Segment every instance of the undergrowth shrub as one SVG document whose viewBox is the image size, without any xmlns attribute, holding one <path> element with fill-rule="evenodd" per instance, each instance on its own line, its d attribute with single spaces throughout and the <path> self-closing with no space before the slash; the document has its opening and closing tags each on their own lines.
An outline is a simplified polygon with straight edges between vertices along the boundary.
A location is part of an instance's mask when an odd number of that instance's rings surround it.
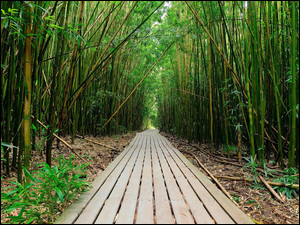
<svg viewBox="0 0 300 225">
<path fill-rule="evenodd" d="M 292 185 L 295 184 L 299 184 L 299 176 L 296 176 L 296 174 L 299 174 L 299 169 L 291 168 L 289 168 L 283 171 L 283 172 L 285 175 L 278 178 L 274 179 L 274 182 L 283 183 L 286 185 L 288 184 Z M 297 189 L 293 188 L 289 186 L 274 186 L 276 187 L 272 187 L 275 189 L 283 195 L 285 195 L 290 199 L 292 199 L 293 195 L 296 198 L 299 194 L 299 188 Z"/>
<path fill-rule="evenodd" d="M 37 166 L 43 166 L 38 170 L 32 171 L 32 173 L 23 168 L 26 175 L 30 178 L 30 182 L 26 184 L 21 184 L 18 182 L 11 181 L 10 183 L 15 186 L 13 190 L 9 191 L 1 191 L 1 212 L 5 212 L 11 223 L 48 223 L 53 222 L 54 215 L 61 211 L 62 208 L 67 206 L 68 201 L 75 199 L 78 193 L 84 192 L 92 186 L 87 182 L 85 181 L 86 173 L 86 166 L 88 165 L 83 164 L 80 166 L 71 161 L 75 158 L 73 154 L 68 160 L 59 155 L 58 164 L 51 169 L 48 164 L 44 163 Z M 46 217 L 48 221 L 42 220 Z"/>
</svg>

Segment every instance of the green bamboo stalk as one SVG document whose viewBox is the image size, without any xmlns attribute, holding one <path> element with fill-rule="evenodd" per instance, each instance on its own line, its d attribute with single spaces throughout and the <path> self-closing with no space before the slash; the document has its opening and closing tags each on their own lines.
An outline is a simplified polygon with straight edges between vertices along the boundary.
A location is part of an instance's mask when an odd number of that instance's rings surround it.
<svg viewBox="0 0 300 225">
<path fill-rule="evenodd" d="M 58 98 L 59 94 L 58 92 L 60 83 L 58 79 L 59 78 L 62 71 L 62 57 L 56 57 L 55 60 L 55 66 L 53 70 L 53 76 L 52 80 L 53 82 L 51 88 L 51 95 L 49 107 L 49 116 L 50 126 L 47 133 L 48 139 L 47 138 L 46 157 L 46 162 L 51 168 L 52 158 L 52 145 L 54 138 L 53 134 L 55 129 L 56 125 L 57 116 L 55 115 L 57 107 L 56 103 L 58 102 Z M 60 55 L 60 54 L 63 50 L 64 43 L 64 39 L 62 31 L 59 31 L 56 51 L 56 55 Z M 64 27 L 65 15 L 66 2 L 63 2 L 62 11 L 62 15 L 60 15 L 59 24 L 60 27 Z M 58 74 L 58 76 L 55 75 Z"/>
<path fill-rule="evenodd" d="M 224 55 L 220 50 L 218 46 L 213 38 L 205 26 L 203 22 L 200 18 L 196 13 L 194 9 L 191 8 L 190 4 L 186 1 L 185 1 L 187 5 L 188 5 L 192 12 L 195 16 L 196 18 L 200 23 L 204 29 L 205 31 L 208 35 L 210 39 L 218 51 L 221 56 L 228 67 L 233 77 L 233 78 L 242 90 L 243 93 L 246 97 L 247 95 L 244 91 L 244 90 L 243 86 L 242 86 L 239 78 L 238 78 L 236 73 L 231 66 L 228 61 L 225 57 Z"/>
<path fill-rule="evenodd" d="M 224 99 L 226 100 L 225 102 L 227 102 L 227 81 L 226 83 L 227 75 L 227 69 L 226 65 L 222 62 L 223 66 L 222 65 L 223 71 L 224 72 L 220 73 L 220 78 L 221 82 L 224 82 L 225 87 L 225 91 L 222 91 L 220 95 L 221 103 L 222 104 L 221 106 L 224 124 L 224 130 L 225 136 L 223 140 L 225 139 L 225 144 L 228 149 L 229 147 L 228 128 L 228 119 L 227 121 L 228 113 L 228 104 L 224 105 Z M 222 20 L 222 42 L 223 52 L 224 52 L 226 57 L 228 56 L 227 54 L 226 43 L 226 39 L 225 28 L 224 30 L 225 23 L 223 19 Z M 228 150 L 228 154 L 229 156 L 229 152 Z"/>
<path fill-rule="evenodd" d="M 211 148 L 211 152 L 212 154 L 214 150 L 213 145 L 213 114 L 212 97 L 212 67 L 211 44 L 211 39 L 209 39 L 208 49 L 209 67 L 209 91 L 210 107 L 209 105 L 210 111 L 210 140 Z M 208 32 L 210 32 L 210 29 L 209 16 L 207 16 L 208 28 Z"/>
<path fill-rule="evenodd" d="M 252 100 L 250 90 L 250 86 L 249 69 L 249 62 L 248 58 L 249 54 L 248 48 L 249 50 L 249 44 L 247 40 L 246 30 L 243 22 L 244 34 L 244 45 L 245 53 L 244 51 L 245 64 L 245 68 L 246 68 L 245 72 L 246 84 L 246 88 L 248 100 L 248 108 L 249 124 L 249 128 L 250 134 L 249 132 L 250 146 L 250 153 L 253 158 L 255 157 L 255 153 L 254 136 L 254 130 L 253 115 Z"/>
<path fill-rule="evenodd" d="M 291 50 L 291 67 L 292 75 L 291 92 L 291 96 L 292 100 L 290 105 L 292 109 L 291 120 L 292 131 L 290 139 L 289 156 L 289 161 L 288 166 L 290 167 L 294 167 L 295 157 L 296 136 L 296 50 L 297 46 L 296 33 L 296 5 L 295 7 L 296 2 L 294 0 L 291 4 L 291 9 L 292 25 L 291 29 L 292 29 Z"/>
<path fill-rule="evenodd" d="M 283 158 L 282 141 L 281 134 L 281 121 L 279 103 L 279 99 L 280 97 L 278 92 L 275 72 L 275 67 L 273 53 L 272 44 L 270 39 L 269 20 L 268 15 L 266 18 L 266 28 L 268 40 L 268 44 L 270 53 L 271 71 L 269 72 L 271 76 L 275 83 L 274 86 L 274 92 L 276 111 L 277 126 L 278 142 L 278 147 L 280 164 L 280 165 L 283 170 L 284 165 Z M 271 10 L 271 6 L 269 2 L 269 8 L 268 6 L 269 13 Z"/>
<path fill-rule="evenodd" d="M 80 48 L 80 44 L 78 45 L 78 43 L 76 41 L 74 48 L 72 59 L 70 67 L 69 74 L 67 81 L 67 83 L 64 94 L 62 105 L 60 121 L 59 126 L 60 130 L 62 127 L 62 121 L 63 123 L 62 117 L 64 114 L 65 109 L 66 105 L 67 97 L 70 85 L 71 80 L 73 76 L 73 70 L 75 61 L 77 54 L 76 55 L 77 51 L 78 46 Z M 82 18 L 84 6 L 84 1 L 81 1 L 81 4 L 79 14 L 79 24 L 83 23 L 82 22 Z M 80 28 L 78 31 L 78 35 L 80 35 Z"/>
</svg>

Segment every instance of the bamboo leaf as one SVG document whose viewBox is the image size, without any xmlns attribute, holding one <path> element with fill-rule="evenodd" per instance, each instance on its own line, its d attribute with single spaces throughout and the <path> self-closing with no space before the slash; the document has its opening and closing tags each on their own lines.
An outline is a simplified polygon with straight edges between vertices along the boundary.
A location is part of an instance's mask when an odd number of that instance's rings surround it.
<svg viewBox="0 0 300 225">
<path fill-rule="evenodd" d="M 58 187 L 54 187 L 54 189 L 56 192 L 58 196 L 62 203 L 64 202 L 64 195 Z"/>
<path fill-rule="evenodd" d="M 10 143 L 2 142 L 1 141 L 1 146 L 9 147 L 10 148 L 14 148 L 18 149 L 19 147 L 14 146 L 9 144 Z"/>
</svg>

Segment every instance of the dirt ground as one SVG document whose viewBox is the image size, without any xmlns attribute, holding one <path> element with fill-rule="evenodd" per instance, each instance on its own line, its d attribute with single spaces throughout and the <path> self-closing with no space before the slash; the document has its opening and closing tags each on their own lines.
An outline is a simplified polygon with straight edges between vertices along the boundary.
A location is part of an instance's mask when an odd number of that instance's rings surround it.
<svg viewBox="0 0 300 225">
<path fill-rule="evenodd" d="M 251 187 L 253 183 L 242 181 L 226 180 L 217 178 L 219 182 L 223 185 L 226 190 L 232 196 L 238 200 L 238 207 L 250 217 L 259 223 L 268 224 L 299 224 L 299 195 L 296 199 L 290 200 L 285 196 L 283 196 L 285 203 L 281 203 L 271 195 L 269 191 L 261 185 L 259 189 Z M 204 166 L 211 173 L 215 176 L 224 176 L 248 178 L 249 174 L 239 167 L 222 163 L 215 157 L 211 157 L 207 152 L 211 151 L 209 145 L 205 144 L 199 145 L 194 143 L 190 143 L 185 139 L 181 139 L 166 133 L 162 132 L 160 134 L 166 137 L 172 144 L 176 148 L 180 151 L 203 173 L 211 180 L 207 173 L 200 167 L 197 161 L 189 152 L 194 153 L 198 159 Z M 219 150 L 215 150 L 221 157 Z"/>
<path fill-rule="evenodd" d="M 291 200 L 284 196 L 285 204 L 281 203 L 273 197 L 267 189 L 263 188 L 258 189 L 251 187 L 251 183 L 243 181 L 238 181 L 219 179 L 218 180 L 233 197 L 238 198 L 238 206 L 243 211 L 251 218 L 260 223 L 269 224 L 299 224 L 299 198 Z M 111 137 L 100 137 L 86 136 L 89 141 L 78 138 L 75 139 L 75 143 L 71 145 L 77 153 L 83 157 L 86 161 L 91 162 L 94 169 L 90 168 L 87 172 L 87 181 L 91 182 L 108 166 L 110 162 L 116 158 L 119 154 L 130 142 L 136 134 L 136 132 L 132 132 L 124 135 L 115 135 Z M 205 174 L 207 175 L 192 155 L 185 152 L 193 152 L 204 166 L 214 175 L 222 176 L 241 177 L 247 178 L 249 174 L 239 167 L 218 162 L 215 158 L 206 153 L 210 149 L 207 144 L 198 145 L 194 143 L 190 143 L 186 140 L 177 138 L 169 134 L 161 132 L 172 144 L 176 148 L 182 152 L 189 160 Z M 53 158 L 58 158 L 59 154 L 63 155 L 67 159 L 72 152 L 65 146 L 61 143 L 58 150 L 55 141 L 53 151 Z M 1 170 L 2 179 L 1 188 L 9 186 L 9 181 L 16 180 L 16 173 L 12 172 L 12 177 L 6 177 L 5 172 Z M 32 162 L 39 163 L 45 162 L 45 154 L 41 154 L 35 150 L 32 157 Z M 96 144 L 90 141 L 97 142 L 107 145 L 115 149 L 115 150 Z M 9 222 L 1 212 L 1 223 Z M 71 143 L 71 138 L 68 136 L 63 138 L 67 143 Z M 77 157 L 73 163 L 81 164 L 82 160 Z M 53 216 L 53 222 L 61 215 L 59 214 Z M 91 159 L 83 155 L 91 156 Z M 33 163 L 32 164 L 33 169 L 36 169 Z M 57 162 L 53 161 L 54 166 Z M 19 213 L 15 210 L 14 214 Z M 49 218 L 45 218 L 45 222 Z"/>
</svg>

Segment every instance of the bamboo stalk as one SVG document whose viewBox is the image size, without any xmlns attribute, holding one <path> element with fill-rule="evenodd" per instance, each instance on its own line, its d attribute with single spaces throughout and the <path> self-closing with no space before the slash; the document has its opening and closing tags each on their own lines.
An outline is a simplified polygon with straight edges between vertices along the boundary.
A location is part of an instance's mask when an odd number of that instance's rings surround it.
<svg viewBox="0 0 300 225">
<path fill-rule="evenodd" d="M 89 162 L 88 162 L 77 153 L 71 145 L 70 145 L 64 140 L 58 136 L 54 133 L 53 132 L 53 136 L 63 143 L 65 145 L 78 157 L 86 163 L 89 164 Z M 37 122 L 41 125 L 46 129 L 48 130 L 48 129 L 42 122 L 37 119 Z M 94 166 L 90 164 L 89 166 L 93 169 L 95 169 L 95 167 Z M 35 117 L 31 115 L 32 119 L 33 118 Z"/>
<path fill-rule="evenodd" d="M 233 76 L 234 80 L 235 80 L 242 90 L 244 94 L 245 98 L 247 96 L 244 90 L 244 89 L 241 84 L 239 79 L 236 74 L 236 73 L 231 66 L 228 61 L 225 57 L 223 53 L 221 51 L 213 38 L 198 15 L 197 15 L 195 11 L 186 0 L 185 2 L 188 6 L 205 31 L 208 35 L 210 39 L 215 46 L 218 51 L 223 59 L 225 63 L 228 67 L 230 71 Z"/>
<path fill-rule="evenodd" d="M 248 179 L 240 177 L 233 177 L 227 176 L 223 176 L 213 175 L 217 178 L 229 180 L 245 181 L 252 182 L 256 182 L 252 179 Z M 269 185 L 280 186 L 282 186 L 294 188 L 299 188 L 299 185 L 297 184 L 290 184 L 280 183 L 276 182 L 266 181 Z M 257 182 L 262 182 L 258 180 Z"/>
<path fill-rule="evenodd" d="M 73 54 L 71 63 L 70 67 L 69 74 L 67 82 L 67 86 L 66 86 L 63 99 L 61 112 L 61 116 L 59 126 L 61 129 L 63 121 L 62 117 L 64 114 L 65 108 L 66 106 L 67 96 L 69 89 L 71 80 L 73 76 L 73 70 L 75 62 L 75 61 L 77 54 L 77 48 L 79 47 L 80 49 L 80 45 L 78 46 L 78 42 L 77 44 L 75 41 L 74 51 L 72 52 Z M 82 22 L 82 18 L 84 5 L 84 1 L 81 1 L 81 3 L 79 15 L 79 24 L 83 23 Z M 80 28 L 78 31 L 78 36 L 80 32 Z"/>
<path fill-rule="evenodd" d="M 266 181 L 262 176 L 258 175 L 258 176 L 260 179 L 269 190 L 280 202 L 284 203 L 284 201 L 274 190 Z"/>
<path fill-rule="evenodd" d="M 296 138 L 296 106 L 297 102 L 296 93 L 296 51 L 297 44 L 296 41 L 296 9 L 295 2 L 292 2 L 292 31 L 291 52 L 291 59 L 292 63 L 291 64 L 292 76 L 291 93 L 292 97 L 291 106 L 292 110 L 291 121 L 292 130 L 290 142 L 289 157 L 289 161 L 288 166 L 290 167 L 294 167 L 295 156 Z M 298 125 L 299 127 L 299 122 Z"/>
<path fill-rule="evenodd" d="M 121 151 L 117 149 L 108 145 L 106 145 L 102 143 L 94 141 L 90 139 L 88 139 L 85 137 L 79 136 L 81 135 L 75 135 L 78 137 L 86 140 L 93 143 L 97 144 L 101 146 L 103 146 L 112 150 L 120 152 Z"/>
<path fill-rule="evenodd" d="M 223 192 L 234 204 L 238 206 L 238 204 L 231 196 L 226 190 L 218 181 L 204 166 L 195 155 L 196 154 L 190 153 L 191 154 L 192 154 L 198 163 L 207 173 L 214 181 L 219 187 Z"/>
<path fill-rule="evenodd" d="M 25 53 L 25 64 L 24 68 L 25 80 L 25 89 L 24 110 L 24 117 L 23 121 L 24 137 L 24 166 L 28 171 L 29 169 L 30 160 L 31 152 L 31 134 L 30 136 L 31 130 L 30 120 L 31 110 L 31 92 L 32 74 L 31 67 L 32 69 L 31 47 L 31 37 L 33 37 L 28 34 L 31 34 L 31 30 L 32 16 L 30 15 L 32 12 L 31 8 L 28 4 L 30 4 L 30 2 L 26 5 L 27 18 L 26 25 Z M 25 182 L 27 183 L 31 180 L 26 176 Z"/>
<path fill-rule="evenodd" d="M 211 39 L 209 39 L 208 49 L 209 67 L 209 92 L 210 106 L 209 104 L 210 112 L 210 137 L 211 153 L 213 153 L 214 149 L 214 144 L 213 140 L 214 135 L 213 130 L 213 113 L 212 96 L 212 54 L 211 49 L 212 51 L 211 43 Z M 208 31 L 210 31 L 210 29 L 209 16 L 207 17 L 208 25 Z"/>
</svg>

